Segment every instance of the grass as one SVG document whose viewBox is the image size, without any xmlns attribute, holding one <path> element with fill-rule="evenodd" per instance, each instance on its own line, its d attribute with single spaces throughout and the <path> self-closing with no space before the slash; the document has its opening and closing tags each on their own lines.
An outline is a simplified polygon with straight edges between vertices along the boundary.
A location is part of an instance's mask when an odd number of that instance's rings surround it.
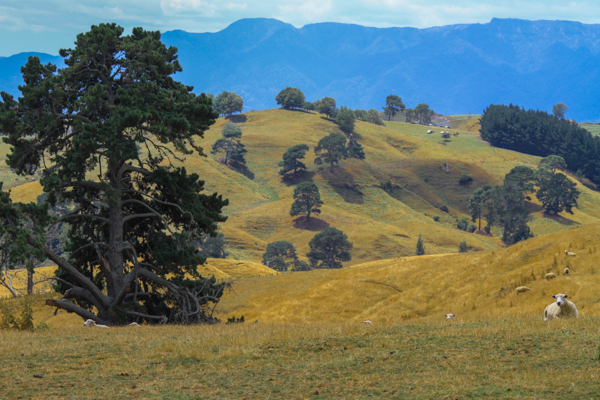
<svg viewBox="0 0 600 400">
<path fill-rule="evenodd" d="M 596 398 L 600 395 L 597 326 L 600 321 L 596 317 L 543 323 L 537 316 L 519 317 L 502 320 L 479 319 L 446 321 L 441 316 L 416 323 L 394 322 L 366 326 L 359 323 L 289 324 L 252 323 L 190 327 L 176 326 L 98 329 L 79 327 L 58 328 L 32 333 L 0 331 L 2 341 L 0 375 L 5 384 L 0 386 L 0 398 L 80 398 L 277 399 L 359 399 L 363 398 L 422 399 L 490 398 L 571 399 Z"/>
<path fill-rule="evenodd" d="M 588 131 L 593 135 L 595 136 L 599 136 L 600 134 L 600 123 L 581 123 L 580 126 Z"/>
</svg>

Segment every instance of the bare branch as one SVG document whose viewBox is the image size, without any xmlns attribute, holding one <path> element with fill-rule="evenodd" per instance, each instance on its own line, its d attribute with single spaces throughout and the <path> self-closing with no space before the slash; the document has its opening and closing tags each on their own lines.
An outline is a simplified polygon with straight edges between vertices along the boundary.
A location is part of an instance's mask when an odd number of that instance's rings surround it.
<svg viewBox="0 0 600 400">
<path fill-rule="evenodd" d="M 80 316 L 84 319 L 91 319 L 98 323 L 106 325 L 112 325 L 109 321 L 103 319 L 97 316 L 93 313 L 83 308 L 78 306 L 70 301 L 65 299 L 57 300 L 50 299 L 46 299 L 46 305 L 49 306 L 54 307 L 75 313 Z"/>
<path fill-rule="evenodd" d="M 124 164 L 119 170 L 116 176 L 120 179 L 125 171 L 132 171 L 137 172 L 143 175 L 147 176 L 151 174 L 151 171 L 147 170 L 148 169 L 136 167 L 128 164 Z"/>
<path fill-rule="evenodd" d="M 161 325 L 162 324 L 166 324 L 168 322 L 168 318 L 164 316 L 160 316 L 150 315 L 132 311 L 126 311 L 126 314 L 132 316 L 136 316 L 144 318 L 160 320 Z"/>
</svg>

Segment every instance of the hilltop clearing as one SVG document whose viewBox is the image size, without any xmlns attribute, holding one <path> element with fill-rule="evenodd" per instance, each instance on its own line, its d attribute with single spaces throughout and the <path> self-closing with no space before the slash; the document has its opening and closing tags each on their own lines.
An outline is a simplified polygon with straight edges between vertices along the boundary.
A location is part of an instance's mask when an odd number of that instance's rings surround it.
<svg viewBox="0 0 600 400">
<path fill-rule="evenodd" d="M 301 258 L 308 252 L 308 242 L 319 231 L 329 226 L 342 230 L 354 245 L 350 265 L 387 258 L 413 255 L 419 233 L 425 239 L 426 254 L 456 253 L 460 241 L 466 240 L 470 251 L 500 248 L 502 244 L 497 238 L 468 233 L 456 228 L 456 219 L 468 213 L 468 200 L 474 189 L 486 184 L 499 185 L 505 174 L 518 165 L 537 166 L 540 158 L 489 146 L 476 132 L 456 129 L 460 134 L 443 141 L 438 127 L 435 134 L 426 134 L 429 127 L 403 123 L 387 122 L 384 127 L 357 121 L 353 136 L 364 148 L 366 160 L 345 159 L 330 172 L 328 167 L 314 165 L 314 147 L 321 138 L 333 132 L 340 132 L 336 124 L 317 113 L 275 109 L 237 115 L 232 118 L 243 130 L 242 142 L 246 147 L 247 170 L 238 171 L 221 164 L 210 152 L 212 144 L 221 136 L 221 130 L 227 120 L 222 118 L 206 133 L 202 145 L 207 157 L 189 156 L 184 163 L 189 172 L 196 172 L 204 179 L 207 193 L 218 192 L 231 201 L 225 212 L 230 218 L 220 226 L 228 241 L 230 257 L 260 262 L 268 243 L 286 239 L 295 245 Z M 600 216 L 600 195 L 579 184 L 581 195 L 578 209 L 571 215 L 549 217 L 542 214 L 542 207 L 533 199 L 528 206 L 534 216 L 530 225 L 535 236 L 558 231 L 584 223 L 596 222 Z M 289 216 L 294 188 L 301 181 L 312 181 L 318 186 L 324 205 L 321 213 L 306 224 L 303 217 L 293 218 Z M 311 147 L 305 161 L 309 171 L 294 182 L 281 181 L 278 164 L 288 147 L 303 143 Z M 14 187 L 24 179 L 18 181 L 6 181 L 15 201 L 34 201 L 42 189 L 37 181 Z M 476 119 L 460 116 L 452 119 L 467 127 L 476 125 Z M 475 180 L 468 186 L 459 185 L 459 178 L 466 173 Z M 1 166 L 0 173 L 14 177 Z M 381 184 L 389 181 L 391 186 L 384 190 Z M 449 214 L 440 210 L 444 205 L 449 208 Z"/>
</svg>

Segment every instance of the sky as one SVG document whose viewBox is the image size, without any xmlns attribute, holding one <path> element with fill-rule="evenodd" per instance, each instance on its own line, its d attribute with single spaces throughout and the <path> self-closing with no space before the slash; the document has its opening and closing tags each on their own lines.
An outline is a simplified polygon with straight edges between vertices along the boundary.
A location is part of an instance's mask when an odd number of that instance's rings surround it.
<svg viewBox="0 0 600 400">
<path fill-rule="evenodd" d="M 77 0 L 0 0 L 0 56 L 4 57 L 23 52 L 41 52 L 57 55 L 60 48 L 71 48 L 77 34 L 89 30 L 90 26 L 104 22 L 115 22 L 125 28 L 128 34 L 133 27 L 140 26 L 148 30 L 159 30 L 163 32 L 179 29 L 191 32 L 215 32 L 242 18 L 274 18 L 291 24 L 299 28 L 308 24 L 323 22 L 349 23 L 375 27 L 409 27 L 422 28 L 454 24 L 487 23 L 493 18 L 513 18 L 535 20 L 568 20 L 591 24 L 600 24 L 600 2 L 596 0 L 567 1 L 563 0 L 525 1 L 519 0 L 282 0 Z"/>
</svg>

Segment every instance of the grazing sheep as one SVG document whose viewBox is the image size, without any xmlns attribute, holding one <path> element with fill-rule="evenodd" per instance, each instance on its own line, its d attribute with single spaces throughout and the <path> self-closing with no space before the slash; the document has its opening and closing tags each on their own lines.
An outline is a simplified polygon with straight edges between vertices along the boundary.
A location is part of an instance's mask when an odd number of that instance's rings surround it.
<svg viewBox="0 0 600 400">
<path fill-rule="evenodd" d="M 567 268 L 565 268 L 563 272 L 563 276 L 567 276 L 570 275 L 570 270 L 567 266 Z"/>
<path fill-rule="evenodd" d="M 573 252 L 569 252 L 568 250 L 565 250 L 565 252 L 566 256 L 575 257 L 576 255 L 577 254 Z"/>
<path fill-rule="evenodd" d="M 133 322 L 127 326 L 135 327 L 139 327 L 140 325 L 135 322 Z"/>
<path fill-rule="evenodd" d="M 531 289 L 525 286 L 521 286 L 516 288 L 517 295 L 521 293 L 523 293 L 527 291 L 531 290 Z"/>
<path fill-rule="evenodd" d="M 362 324 L 371 325 L 373 325 L 372 321 L 368 320 L 364 321 L 362 321 Z"/>
<path fill-rule="evenodd" d="M 545 278 L 547 279 L 545 280 L 550 280 L 556 278 L 556 275 L 553 273 L 548 273 L 549 274 L 546 274 Z"/>
<path fill-rule="evenodd" d="M 434 131 L 430 129 L 427 131 L 427 134 L 431 134 L 435 132 Z"/>
<path fill-rule="evenodd" d="M 91 319 L 89 319 L 84 322 L 84 326 L 92 326 L 102 328 L 108 328 L 108 326 L 104 325 L 98 324 L 93 320 Z"/>
<path fill-rule="evenodd" d="M 579 314 L 576 305 L 572 302 L 567 299 L 568 295 L 560 293 L 551 297 L 556 299 L 556 301 L 547 306 L 544 311 L 544 321 L 554 318 L 578 318 Z"/>
<path fill-rule="evenodd" d="M 451 319 L 455 317 L 455 314 L 451 314 L 451 313 L 449 314 L 445 314 L 443 315 L 447 318 L 445 319 Z"/>
</svg>

